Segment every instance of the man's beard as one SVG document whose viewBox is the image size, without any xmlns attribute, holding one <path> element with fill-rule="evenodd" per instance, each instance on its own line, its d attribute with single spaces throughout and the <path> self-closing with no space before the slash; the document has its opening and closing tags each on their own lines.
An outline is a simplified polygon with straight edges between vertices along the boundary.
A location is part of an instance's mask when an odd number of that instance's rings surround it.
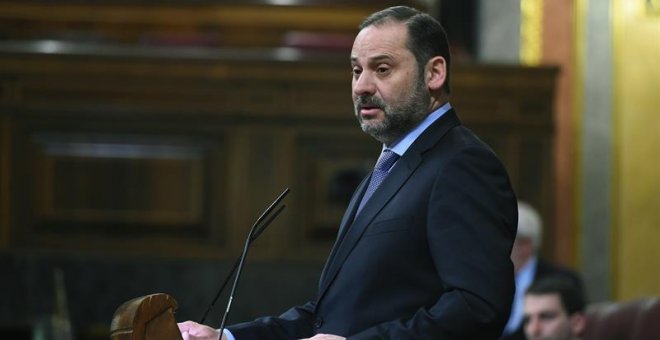
<svg viewBox="0 0 660 340">
<path fill-rule="evenodd" d="M 389 145 L 407 133 L 420 123 L 428 114 L 428 106 L 430 102 L 430 95 L 427 91 L 424 82 L 415 82 L 417 85 L 401 102 L 393 105 L 389 105 L 385 103 L 379 98 L 372 95 L 358 97 L 354 102 L 355 113 L 363 131 L 385 145 Z M 371 106 L 376 107 L 383 111 L 384 115 L 383 120 L 375 125 L 368 121 L 364 121 L 359 112 L 362 106 Z"/>
</svg>

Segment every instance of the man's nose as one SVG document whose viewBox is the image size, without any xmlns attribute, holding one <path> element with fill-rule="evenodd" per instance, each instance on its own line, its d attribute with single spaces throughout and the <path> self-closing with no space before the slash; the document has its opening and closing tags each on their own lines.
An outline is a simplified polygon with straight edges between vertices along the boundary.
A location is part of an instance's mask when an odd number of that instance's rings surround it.
<svg viewBox="0 0 660 340">
<path fill-rule="evenodd" d="M 535 319 L 530 319 L 525 326 L 528 334 L 536 336 L 541 335 L 541 325 L 539 321 Z"/>
<path fill-rule="evenodd" d="M 362 72 L 358 77 L 353 79 L 353 93 L 357 96 L 367 95 L 371 95 L 375 93 L 376 89 L 375 83 L 372 76 L 367 72 Z"/>
</svg>

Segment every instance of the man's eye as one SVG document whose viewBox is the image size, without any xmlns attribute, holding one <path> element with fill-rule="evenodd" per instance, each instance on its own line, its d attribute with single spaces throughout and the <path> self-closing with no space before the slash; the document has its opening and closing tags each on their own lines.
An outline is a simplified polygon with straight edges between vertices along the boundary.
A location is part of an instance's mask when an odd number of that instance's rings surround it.
<svg viewBox="0 0 660 340">
<path fill-rule="evenodd" d="M 523 325 L 525 325 L 529 324 L 530 320 L 530 317 L 528 316 L 524 316 L 522 322 Z"/>
<path fill-rule="evenodd" d="M 361 74 L 362 72 L 362 70 L 358 68 L 353 68 L 351 72 L 353 76 L 357 76 Z"/>
<path fill-rule="evenodd" d="M 389 68 L 387 67 L 379 67 L 376 69 L 377 73 L 382 74 L 384 74 L 388 72 L 389 70 Z"/>
<path fill-rule="evenodd" d="M 539 317 L 542 320 L 553 320 L 559 317 L 559 314 L 554 312 L 549 312 L 545 313 L 541 313 Z"/>
</svg>

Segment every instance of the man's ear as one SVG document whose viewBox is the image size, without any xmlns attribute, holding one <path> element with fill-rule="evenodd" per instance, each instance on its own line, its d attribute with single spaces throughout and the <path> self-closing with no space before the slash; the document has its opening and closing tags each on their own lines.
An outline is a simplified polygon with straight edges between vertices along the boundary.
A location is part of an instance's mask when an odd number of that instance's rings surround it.
<svg viewBox="0 0 660 340">
<path fill-rule="evenodd" d="M 582 335 L 585 329 L 586 325 L 586 315 L 581 312 L 577 312 L 570 316 L 570 320 L 571 328 L 574 334 L 578 336 Z"/>
<path fill-rule="evenodd" d="M 447 70 L 447 66 L 445 58 L 437 55 L 436 57 L 430 59 L 427 64 L 426 67 L 425 75 L 428 88 L 432 91 L 438 90 L 442 88 L 446 80 Z"/>
</svg>

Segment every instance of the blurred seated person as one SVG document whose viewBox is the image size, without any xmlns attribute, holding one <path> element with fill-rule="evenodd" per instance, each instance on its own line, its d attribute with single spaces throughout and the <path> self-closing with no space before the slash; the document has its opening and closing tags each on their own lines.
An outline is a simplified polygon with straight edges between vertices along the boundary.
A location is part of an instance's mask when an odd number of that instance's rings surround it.
<svg viewBox="0 0 660 340">
<path fill-rule="evenodd" d="M 511 254 L 511 258 L 514 266 L 516 289 L 510 317 L 501 338 L 503 340 L 525 340 L 522 322 L 523 318 L 523 301 L 525 291 L 536 281 L 548 276 L 559 275 L 565 277 L 576 285 L 581 290 L 583 286 L 581 279 L 575 271 L 552 263 L 539 257 L 543 231 L 541 218 L 537 211 L 527 202 L 518 201 L 518 227 L 516 237 Z"/>
<path fill-rule="evenodd" d="M 581 334 L 584 330 L 586 322 L 585 307 L 586 302 L 581 288 L 565 276 L 549 276 L 535 282 L 527 291 L 524 297 L 523 317 L 524 331 L 528 340 L 574 340 L 579 339 Z"/>
</svg>

